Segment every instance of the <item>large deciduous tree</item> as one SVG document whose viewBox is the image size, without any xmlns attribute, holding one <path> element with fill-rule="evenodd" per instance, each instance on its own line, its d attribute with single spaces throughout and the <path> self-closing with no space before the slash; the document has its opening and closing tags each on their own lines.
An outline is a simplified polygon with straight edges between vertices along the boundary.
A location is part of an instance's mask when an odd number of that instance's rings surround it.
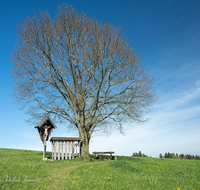
<svg viewBox="0 0 200 190">
<path fill-rule="evenodd" d="M 80 136 L 83 140 L 82 155 L 89 155 L 89 142 L 92 135 L 95 130 L 101 130 L 106 131 L 110 128 L 114 129 L 118 128 L 123 133 L 123 125 L 129 122 L 144 122 L 143 116 L 151 107 L 155 99 L 155 93 L 153 89 L 153 80 L 147 68 L 141 64 L 141 54 L 134 52 L 122 30 L 107 23 L 102 24 L 83 13 L 79 14 L 74 8 L 64 5 L 60 5 L 56 18 L 52 19 L 48 12 L 35 12 L 23 19 L 23 23 L 17 26 L 18 29 L 17 44 L 12 55 L 13 74 L 14 82 L 14 94 L 16 102 L 20 104 L 31 117 L 39 119 L 45 115 L 55 116 L 60 121 L 67 121 L 76 128 L 77 128 Z"/>
</svg>

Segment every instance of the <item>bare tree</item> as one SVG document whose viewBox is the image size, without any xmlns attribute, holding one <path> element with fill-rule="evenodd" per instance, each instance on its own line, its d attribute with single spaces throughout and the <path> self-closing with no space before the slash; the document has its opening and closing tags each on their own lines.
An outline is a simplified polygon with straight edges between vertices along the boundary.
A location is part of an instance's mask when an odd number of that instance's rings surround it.
<svg viewBox="0 0 200 190">
<path fill-rule="evenodd" d="M 155 93 L 153 89 L 153 80 L 146 67 L 141 64 L 141 55 L 134 52 L 122 30 L 107 23 L 102 24 L 83 13 L 79 14 L 74 8 L 65 5 L 61 5 L 58 11 L 55 19 L 50 18 L 49 12 L 35 12 L 24 19 L 22 24 L 18 24 L 18 41 L 13 53 L 12 58 L 14 85 L 14 94 L 16 102 L 24 108 L 26 113 L 31 116 L 30 120 L 36 118 L 37 120 L 45 115 L 55 116 L 59 121 L 68 121 L 71 125 L 78 129 L 80 137 L 83 139 L 83 144 L 82 155 L 89 155 L 89 142 L 93 132 L 99 130 L 108 132 L 108 129 L 118 129 L 123 133 L 123 124 L 130 122 L 144 122 L 143 117 L 144 113 L 148 112 L 155 99 Z"/>
</svg>

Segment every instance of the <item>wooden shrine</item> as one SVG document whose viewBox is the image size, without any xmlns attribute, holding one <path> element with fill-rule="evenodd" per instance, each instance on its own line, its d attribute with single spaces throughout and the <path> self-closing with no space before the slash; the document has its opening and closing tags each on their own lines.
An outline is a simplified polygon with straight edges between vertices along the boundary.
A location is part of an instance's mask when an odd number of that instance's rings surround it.
<svg viewBox="0 0 200 190">
<path fill-rule="evenodd" d="M 81 144 L 82 140 L 81 138 L 71 137 L 52 137 L 50 140 L 51 143 L 52 141 L 52 160 L 56 160 L 56 159 L 60 160 L 67 159 L 74 159 L 76 157 L 80 157 L 81 153 Z"/>
<path fill-rule="evenodd" d="M 48 116 L 44 118 L 34 127 L 37 128 L 42 142 L 43 142 L 44 145 L 43 160 L 47 160 L 46 155 L 46 140 L 47 142 L 49 138 L 54 128 L 55 129 L 57 128 L 50 118 Z"/>
</svg>

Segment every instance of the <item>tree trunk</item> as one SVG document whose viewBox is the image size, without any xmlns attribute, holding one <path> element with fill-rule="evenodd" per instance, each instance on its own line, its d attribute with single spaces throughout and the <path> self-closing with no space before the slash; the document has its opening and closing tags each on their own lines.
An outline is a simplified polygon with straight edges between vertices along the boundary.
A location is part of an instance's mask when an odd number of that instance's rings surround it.
<svg viewBox="0 0 200 190">
<path fill-rule="evenodd" d="M 89 151 L 89 144 L 90 138 L 87 134 L 86 132 L 79 132 L 81 139 L 82 137 L 81 150 L 81 156 L 84 156 L 89 157 L 90 156 Z"/>
</svg>

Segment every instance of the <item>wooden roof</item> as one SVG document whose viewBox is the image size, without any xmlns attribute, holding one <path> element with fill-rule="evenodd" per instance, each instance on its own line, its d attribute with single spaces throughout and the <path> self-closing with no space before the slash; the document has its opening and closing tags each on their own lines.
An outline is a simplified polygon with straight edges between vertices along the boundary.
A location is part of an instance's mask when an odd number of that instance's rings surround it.
<svg viewBox="0 0 200 190">
<path fill-rule="evenodd" d="M 51 117 L 47 116 L 41 120 L 35 127 L 35 128 L 42 127 L 47 121 L 49 125 L 50 124 L 55 130 L 57 128 L 50 118 Z"/>
<path fill-rule="evenodd" d="M 82 139 L 78 137 L 53 137 L 49 140 L 52 141 L 82 141 Z"/>
<path fill-rule="evenodd" d="M 34 127 L 37 128 L 42 142 L 44 143 L 45 133 L 45 129 L 47 126 L 47 132 L 48 134 L 46 140 L 47 142 L 49 138 L 54 128 L 55 129 L 57 128 L 50 118 L 48 116 L 44 118 Z"/>
</svg>

